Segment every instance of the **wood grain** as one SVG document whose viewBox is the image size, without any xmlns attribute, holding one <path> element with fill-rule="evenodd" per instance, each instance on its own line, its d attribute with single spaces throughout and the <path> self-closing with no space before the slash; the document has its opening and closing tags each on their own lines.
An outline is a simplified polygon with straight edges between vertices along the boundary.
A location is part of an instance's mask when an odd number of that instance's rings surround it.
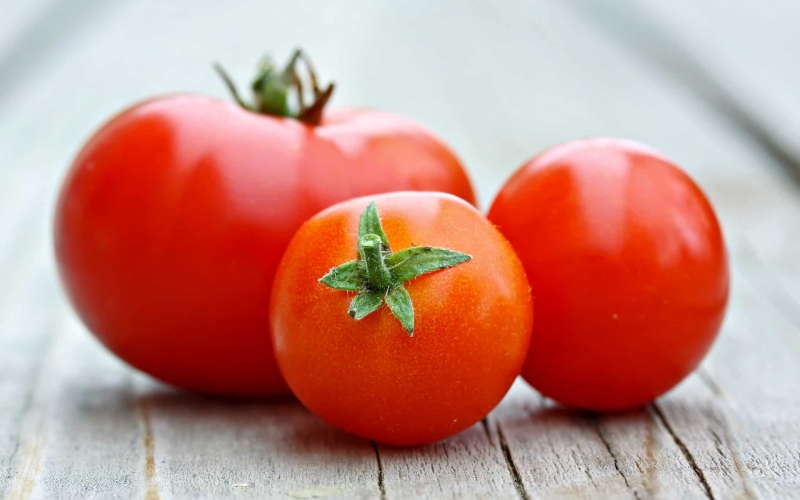
<svg viewBox="0 0 800 500">
<path fill-rule="evenodd" d="M 381 446 L 375 447 L 379 452 L 382 475 L 382 485 L 387 499 L 426 498 L 513 498 L 518 494 L 514 482 L 514 473 L 508 469 L 499 437 L 484 423 L 479 423 L 450 439 L 411 450 Z"/>
<path fill-rule="evenodd" d="M 520 475 L 526 498 L 572 498 L 583 495 L 594 495 L 604 498 L 646 498 L 666 496 L 677 498 L 706 498 L 706 494 L 696 475 L 662 422 L 646 409 L 619 415 L 603 416 L 572 411 L 558 406 L 544 399 L 519 381 L 510 394 L 490 417 L 491 426 L 501 437 L 503 444 L 509 451 L 509 459 Z"/>
<path fill-rule="evenodd" d="M 233 498 L 379 498 L 378 476 L 379 470 L 372 444 L 346 434 L 323 423 L 294 401 L 240 402 L 200 398 L 161 388 L 151 388 L 142 390 L 141 402 L 152 424 L 152 446 L 156 468 L 156 482 L 161 499 L 202 498 L 214 499 Z"/>
<path fill-rule="evenodd" d="M 46 425 L 35 412 L 36 401 L 35 390 L 43 382 L 43 371 L 50 357 L 51 345 L 59 320 L 63 320 L 63 314 L 58 315 L 59 299 L 52 286 L 52 267 L 47 259 L 47 248 L 39 233 L 22 229 L 7 235 L 17 242 L 2 255 L 1 266 L 4 286 L 0 303 L 0 492 L 14 498 L 25 498 L 31 489 L 40 467 L 42 442 L 46 433 Z M 36 218 L 42 217 L 43 213 L 36 213 Z"/>
</svg>

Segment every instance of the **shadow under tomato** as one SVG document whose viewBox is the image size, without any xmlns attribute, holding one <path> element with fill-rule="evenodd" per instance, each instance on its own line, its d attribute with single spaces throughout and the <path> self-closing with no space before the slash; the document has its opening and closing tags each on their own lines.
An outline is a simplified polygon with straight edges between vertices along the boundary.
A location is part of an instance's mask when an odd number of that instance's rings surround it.
<svg viewBox="0 0 800 500">
<path fill-rule="evenodd" d="M 171 473 L 180 475 L 197 473 L 199 459 L 203 466 L 221 470 L 229 470 L 244 482 L 265 482 L 273 474 L 284 475 L 300 470 L 308 471 L 308 484 L 315 484 L 315 477 L 335 477 L 334 469 L 346 468 L 360 471 L 367 476 L 375 470 L 375 453 L 372 443 L 344 432 L 326 423 L 307 410 L 293 396 L 267 400 L 242 400 L 204 397 L 168 390 L 158 390 L 142 395 L 141 404 L 149 424 L 156 461 L 162 456 L 167 462 Z"/>
</svg>

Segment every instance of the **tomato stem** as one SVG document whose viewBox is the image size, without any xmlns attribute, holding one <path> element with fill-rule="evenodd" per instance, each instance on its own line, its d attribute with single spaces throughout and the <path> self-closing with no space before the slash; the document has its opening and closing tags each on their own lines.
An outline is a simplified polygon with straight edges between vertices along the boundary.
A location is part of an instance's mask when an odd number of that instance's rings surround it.
<svg viewBox="0 0 800 500">
<path fill-rule="evenodd" d="M 388 290 L 392 284 L 392 276 L 384 261 L 384 256 L 381 250 L 382 244 L 380 237 L 374 234 L 368 234 L 361 238 L 362 258 L 365 261 L 367 278 L 372 289 L 377 291 Z"/>
<path fill-rule="evenodd" d="M 360 218 L 358 230 L 358 259 L 333 268 L 318 281 L 333 289 L 358 293 L 349 305 L 348 313 L 354 320 L 360 320 L 378 309 L 385 303 L 411 337 L 414 333 L 414 310 L 412 301 L 403 284 L 408 281 L 424 274 L 456 266 L 472 259 L 470 255 L 448 249 L 428 246 L 407 248 L 393 253 L 381 223 L 376 205 L 373 201 L 365 209 Z"/>
<path fill-rule="evenodd" d="M 324 109 L 331 97 L 335 88 L 334 82 L 329 84 L 323 89 L 319 85 L 319 81 L 316 71 L 307 55 L 300 49 L 296 49 L 283 69 L 278 69 L 271 58 L 265 57 L 260 64 L 257 75 L 252 82 L 253 100 L 249 103 L 243 99 L 232 79 L 218 62 L 214 64 L 214 69 L 220 76 L 237 104 L 250 111 L 267 115 L 293 118 L 313 126 L 317 125 L 321 122 Z M 306 106 L 305 97 L 307 87 L 297 67 L 302 61 L 313 95 L 313 101 Z M 296 104 L 292 106 L 290 96 L 296 96 Z"/>
</svg>

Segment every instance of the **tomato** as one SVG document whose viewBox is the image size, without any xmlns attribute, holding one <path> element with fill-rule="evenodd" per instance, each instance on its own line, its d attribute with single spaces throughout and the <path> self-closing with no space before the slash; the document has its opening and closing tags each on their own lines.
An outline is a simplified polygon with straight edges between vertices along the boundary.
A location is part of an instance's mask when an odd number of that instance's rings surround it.
<svg viewBox="0 0 800 500">
<path fill-rule="evenodd" d="M 311 124 L 292 118 L 258 113 L 216 99 L 197 95 L 173 95 L 146 101 L 122 112 L 96 132 L 79 153 L 63 185 L 55 214 L 55 249 L 59 270 L 68 295 L 86 325 L 110 350 L 135 367 L 163 381 L 193 391 L 236 396 L 265 396 L 288 391 L 275 363 L 270 343 L 268 306 L 271 286 L 280 259 L 293 234 L 305 220 L 329 205 L 357 196 L 395 190 L 433 190 L 450 192 L 474 203 L 474 197 L 467 175 L 451 151 L 423 127 L 408 118 L 384 112 L 359 109 L 333 109 L 322 114 L 319 123 Z"/>
<path fill-rule="evenodd" d="M 693 181 L 669 160 L 649 148 L 626 140 L 600 138 L 570 142 L 546 151 L 523 165 L 501 190 L 487 215 L 516 249 L 528 275 L 538 309 L 528 359 L 521 375 L 537 390 L 564 405 L 598 411 L 624 410 L 644 405 L 671 389 L 696 368 L 715 340 L 728 300 L 729 274 L 723 235 L 711 205 Z"/>
<path fill-rule="evenodd" d="M 331 207 L 306 222 L 293 238 L 278 269 L 271 300 L 271 329 L 276 359 L 292 391 L 306 407 L 329 423 L 365 438 L 396 445 L 413 445 L 442 439 L 477 423 L 501 400 L 520 371 L 527 353 L 533 316 L 532 302 L 523 269 L 508 241 L 473 207 L 454 196 L 432 193 L 400 193 L 354 199 Z M 374 282 L 384 259 L 389 273 L 384 282 Z M 367 223 L 370 207 L 380 212 L 380 222 Z M 353 281 L 353 270 L 364 263 L 363 276 Z M 421 266 L 422 273 L 409 272 L 409 264 Z M 376 243 L 367 248 L 370 236 Z"/>
</svg>

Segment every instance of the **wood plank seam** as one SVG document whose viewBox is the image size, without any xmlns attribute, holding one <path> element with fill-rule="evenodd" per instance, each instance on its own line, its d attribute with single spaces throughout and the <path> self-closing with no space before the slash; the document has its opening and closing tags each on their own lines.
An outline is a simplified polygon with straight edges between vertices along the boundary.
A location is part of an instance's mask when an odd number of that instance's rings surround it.
<svg viewBox="0 0 800 500">
<path fill-rule="evenodd" d="M 574 9 L 584 16 L 593 12 L 592 21 L 603 27 L 606 32 L 620 43 L 623 48 L 651 64 L 658 67 L 669 76 L 679 81 L 687 88 L 747 135 L 780 166 L 786 171 L 795 182 L 800 183 L 800 160 L 786 147 L 769 132 L 767 127 L 747 110 L 716 78 L 709 73 L 697 59 L 644 15 L 637 13 L 633 5 L 626 2 L 625 9 L 614 8 L 607 2 L 600 4 L 588 1 L 588 8 L 585 3 Z M 611 9 L 611 12 L 604 12 L 598 9 Z M 616 22 L 621 19 L 629 22 L 623 23 Z"/>
<path fill-rule="evenodd" d="M 147 396 L 139 399 L 139 405 L 144 433 L 145 465 L 144 469 L 146 486 L 147 487 L 144 500 L 160 500 L 160 496 L 157 485 L 157 472 L 155 462 L 155 438 L 153 433 L 152 424 L 149 412 Z"/>
<path fill-rule="evenodd" d="M 714 395 L 720 398 L 725 398 L 724 394 L 721 388 L 713 378 L 710 373 L 706 370 L 704 366 L 700 366 L 695 373 L 698 377 L 711 391 Z"/>
<path fill-rule="evenodd" d="M 376 456 L 378 471 L 378 477 L 377 477 L 380 494 L 380 500 L 386 500 L 387 498 L 384 480 L 384 471 L 382 462 L 377 444 L 374 440 L 372 444 Z"/>
<path fill-rule="evenodd" d="M 736 433 L 731 431 L 732 422 L 731 413 L 731 404 L 721 388 L 706 369 L 701 366 L 696 372 L 698 378 L 714 395 L 718 399 L 717 403 L 717 407 L 724 419 L 721 423 L 722 427 L 727 439 L 723 439 L 712 426 L 707 429 L 714 439 L 715 447 L 720 456 L 724 458 L 728 457 L 723 445 L 725 441 L 731 442 L 733 437 Z M 734 446 L 729 446 L 730 458 L 734 465 L 744 488 L 744 494 L 747 499 L 756 499 L 760 498 L 751 480 L 746 467 L 742 462 L 741 456 Z"/>
<path fill-rule="evenodd" d="M 481 424 L 483 428 L 486 435 L 488 441 L 491 447 L 495 447 L 495 444 L 489 427 L 488 420 L 486 417 L 481 420 Z"/>
<path fill-rule="evenodd" d="M 719 400 L 717 405 L 724 419 L 722 429 L 728 437 L 727 441 L 732 441 L 731 437 L 737 433 L 731 431 L 732 419 L 730 416 L 731 412 L 731 403 L 720 386 L 703 365 L 695 371 L 698 378 L 715 396 Z M 744 492 L 747 499 L 756 499 L 760 497 L 757 493 L 753 485 L 746 467 L 742 462 L 741 456 L 735 447 L 731 445 L 730 450 L 731 458 L 744 487 Z M 728 457 L 723 448 L 724 440 L 712 426 L 707 429 L 711 434 L 714 440 L 717 452 L 723 457 Z"/>
<path fill-rule="evenodd" d="M 675 432 L 672 426 L 667 420 L 659 407 L 658 403 L 654 403 L 649 406 L 653 412 L 664 426 L 676 444 L 691 467 L 704 489 L 708 500 L 715 500 L 715 499 L 708 481 L 703 471 L 700 467 L 692 454 L 683 441 Z"/>
<path fill-rule="evenodd" d="M 626 487 L 631 490 L 633 495 L 636 500 L 641 500 L 641 497 L 638 491 L 632 487 L 627 477 L 620 468 L 619 464 L 619 460 L 616 453 L 613 450 L 607 438 L 602 431 L 599 424 L 599 417 L 595 415 L 585 414 L 586 420 L 590 423 L 597 433 L 597 434 L 604 445 L 608 453 L 613 458 L 613 464 L 616 470 L 622 478 Z M 638 461 L 636 465 L 638 466 Z"/>
<path fill-rule="evenodd" d="M 513 459 L 511 452 L 500 425 L 498 423 L 496 427 L 501 450 L 504 458 L 514 487 L 521 500 L 529 500 L 530 497 L 526 491 L 525 487 L 518 469 Z"/>
<path fill-rule="evenodd" d="M 33 427 L 32 436 L 26 436 L 24 439 L 25 443 L 21 447 L 21 451 L 18 462 L 16 476 L 7 500 L 28 500 L 32 495 L 37 483 L 37 479 L 41 470 L 41 465 L 42 453 L 47 441 L 47 427 L 45 418 L 39 417 Z"/>
<path fill-rule="evenodd" d="M 62 330 L 55 327 L 56 321 L 48 321 L 51 327 L 44 341 L 45 347 L 37 360 L 37 364 L 25 403 L 19 415 L 18 428 L 24 429 L 20 434 L 18 445 L 11 460 L 17 464 L 15 468 L 17 472 L 9 488 L 8 500 L 27 500 L 33 494 L 41 468 L 41 460 L 43 451 L 47 443 L 47 421 L 44 414 L 44 408 L 36 406 L 37 396 L 44 384 L 47 362 L 52 356 L 55 351 L 55 347 Z M 53 320 L 59 316 L 53 313 Z"/>
</svg>

